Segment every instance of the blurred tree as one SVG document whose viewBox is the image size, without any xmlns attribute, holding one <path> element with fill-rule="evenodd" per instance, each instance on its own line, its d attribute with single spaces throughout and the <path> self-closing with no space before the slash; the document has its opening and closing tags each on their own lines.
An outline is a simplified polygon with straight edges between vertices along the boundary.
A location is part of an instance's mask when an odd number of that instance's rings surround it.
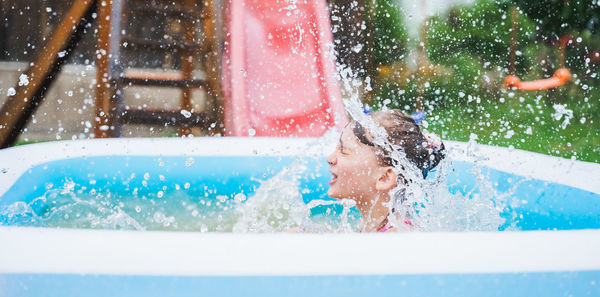
<svg viewBox="0 0 600 297">
<path fill-rule="evenodd" d="M 556 44 L 559 39 L 568 36 L 572 38 L 566 50 L 566 65 L 570 68 L 581 71 L 585 74 L 592 72 L 597 72 L 597 68 L 600 64 L 600 5 L 597 1 L 579 0 L 536 0 L 532 1 L 518 0 L 513 0 L 512 3 L 520 7 L 523 12 L 536 24 L 539 39 L 549 44 Z"/>
<path fill-rule="evenodd" d="M 367 2 L 366 9 L 369 13 L 368 14 L 367 28 L 369 32 L 366 45 L 366 69 L 365 73 L 369 82 L 374 89 L 370 89 L 365 95 L 365 103 L 372 105 L 377 102 L 378 85 L 381 85 L 388 78 L 385 76 L 398 75 L 394 71 L 390 71 L 386 74 L 381 71 L 384 68 L 389 69 L 396 68 L 403 61 L 405 56 L 408 36 L 404 25 L 400 8 L 395 0 L 371 0 Z M 406 67 L 400 66 L 399 68 L 405 69 Z"/>
<path fill-rule="evenodd" d="M 540 34 L 545 38 L 557 40 L 562 35 L 576 32 L 589 31 L 590 34 L 596 34 L 600 33 L 600 6 L 597 1 L 583 0 L 514 0 L 511 2 L 521 8 L 536 24 L 539 28 Z"/>
<path fill-rule="evenodd" d="M 429 113 L 428 121 L 431 128 L 446 139 L 467 140 L 475 133 L 478 142 L 515 147 L 547 154 L 558 155 L 598 162 L 600 158 L 600 100 L 600 69 L 599 7 L 597 1 L 532 0 L 477 0 L 472 4 L 456 6 L 446 13 L 429 18 L 425 48 L 430 62 L 425 70 L 409 71 L 404 67 L 381 68 L 375 87 L 375 107 L 385 106 L 404 109 L 408 114 L 415 110 L 417 97 L 423 94 L 423 109 Z M 514 91 L 501 87 L 509 70 L 512 21 L 511 8 L 516 5 L 519 9 L 516 25 L 517 41 L 515 45 L 516 75 L 525 81 L 547 78 L 560 66 L 561 51 L 556 41 L 565 33 L 573 37 L 565 52 L 566 64 L 573 74 L 572 81 L 561 87 L 544 91 Z M 375 59 L 379 65 L 392 64 L 404 51 L 389 53 L 379 51 L 375 45 L 373 50 Z M 574 119 L 564 128 L 555 118 L 556 104 L 573 111 Z M 390 34 L 394 31 L 376 30 L 379 34 Z M 418 86 L 425 79 L 422 91 Z M 387 69 L 389 73 L 382 75 L 382 69 Z M 387 29 L 392 25 L 381 24 Z M 392 39 L 379 37 L 382 41 Z M 400 65 L 404 58 L 399 58 Z"/>
<path fill-rule="evenodd" d="M 506 73 L 508 67 L 509 57 L 511 23 L 510 16 L 510 5 L 506 3 L 497 3 L 490 1 L 478 1 L 474 6 L 454 7 L 449 12 L 447 18 L 437 16 L 431 19 L 430 37 L 427 50 L 431 60 L 440 64 L 453 65 L 450 60 L 460 55 L 468 54 L 479 58 L 483 64 L 491 66 L 501 66 Z M 521 14 L 518 20 L 518 45 L 521 49 L 526 47 L 535 40 L 535 26 L 527 17 Z M 532 62 L 520 53 L 517 58 L 517 68 L 522 71 L 529 68 Z"/>
<path fill-rule="evenodd" d="M 447 14 L 434 16 L 428 20 L 428 35 L 425 49 L 430 63 L 425 71 L 404 76 L 394 81 L 388 80 L 378 86 L 378 101 L 390 99 L 393 107 L 413 107 L 418 94 L 416 84 L 420 76 L 426 76 L 424 95 L 425 110 L 439 106 L 448 107 L 480 101 L 482 97 L 492 100 L 498 96 L 497 92 L 500 87 L 503 76 L 508 72 L 511 24 L 510 19 L 510 3 L 500 3 L 489 1 L 478 1 L 473 5 L 453 7 Z M 522 14 L 519 18 L 519 53 L 516 64 L 518 72 L 523 73 L 536 63 L 534 57 L 522 55 L 523 50 L 535 41 L 535 25 Z"/>
<path fill-rule="evenodd" d="M 330 6 L 335 48 L 338 54 L 338 62 L 350 68 L 363 77 L 367 74 L 368 65 L 388 65 L 400 60 L 404 57 L 407 35 L 398 3 L 394 0 L 331 0 Z"/>
<path fill-rule="evenodd" d="M 374 38 L 373 61 L 375 65 L 389 65 L 395 62 L 402 61 L 405 55 L 408 35 L 403 22 L 401 11 L 398 5 L 398 1 L 392 0 L 375 0 L 376 5 L 374 21 Z"/>
</svg>

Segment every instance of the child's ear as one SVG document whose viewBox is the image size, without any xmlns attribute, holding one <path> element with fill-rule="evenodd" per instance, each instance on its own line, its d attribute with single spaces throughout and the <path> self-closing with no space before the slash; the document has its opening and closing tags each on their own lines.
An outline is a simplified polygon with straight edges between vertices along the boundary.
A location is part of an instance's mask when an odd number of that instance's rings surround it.
<svg viewBox="0 0 600 297">
<path fill-rule="evenodd" d="M 380 175 L 376 183 L 376 190 L 381 191 L 388 191 L 396 187 L 397 186 L 397 182 L 398 174 L 394 172 L 393 168 L 391 167 L 384 167 L 382 170 Z"/>
</svg>

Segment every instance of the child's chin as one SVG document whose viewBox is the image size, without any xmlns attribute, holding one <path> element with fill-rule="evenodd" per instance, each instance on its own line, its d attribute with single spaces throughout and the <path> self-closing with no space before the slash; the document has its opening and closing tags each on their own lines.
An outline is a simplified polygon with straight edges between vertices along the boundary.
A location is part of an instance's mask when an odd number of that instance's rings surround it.
<svg viewBox="0 0 600 297">
<path fill-rule="evenodd" d="M 335 197 L 335 193 L 331 188 L 327 191 L 327 195 L 331 198 L 335 198 L 334 195 Z"/>
<path fill-rule="evenodd" d="M 341 196 L 339 195 L 334 191 L 333 192 L 330 188 L 330 190 L 328 190 L 327 195 L 331 198 L 337 199 L 341 199 Z"/>
</svg>

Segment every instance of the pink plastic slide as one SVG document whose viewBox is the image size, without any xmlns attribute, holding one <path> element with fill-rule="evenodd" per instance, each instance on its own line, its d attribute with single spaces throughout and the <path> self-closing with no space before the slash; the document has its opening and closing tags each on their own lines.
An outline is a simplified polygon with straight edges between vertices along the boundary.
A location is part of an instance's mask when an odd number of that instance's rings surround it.
<svg viewBox="0 0 600 297">
<path fill-rule="evenodd" d="M 325 0 L 296 1 L 282 0 L 231 0 L 227 12 L 227 32 L 223 63 L 223 79 L 225 136 L 294 136 L 311 137 L 323 135 L 326 130 L 335 126 L 341 128 L 346 122 L 345 112 L 336 78 L 335 61 L 331 48 L 333 44 L 328 12 Z"/>
</svg>

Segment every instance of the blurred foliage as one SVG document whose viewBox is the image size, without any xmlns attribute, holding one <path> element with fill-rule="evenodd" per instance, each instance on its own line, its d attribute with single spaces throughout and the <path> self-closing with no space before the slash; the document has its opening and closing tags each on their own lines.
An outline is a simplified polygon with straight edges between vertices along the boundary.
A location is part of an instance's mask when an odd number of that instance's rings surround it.
<svg viewBox="0 0 600 297">
<path fill-rule="evenodd" d="M 389 63 L 402 60 L 405 54 L 406 48 L 407 33 L 404 26 L 402 14 L 397 1 L 393 0 L 376 0 L 376 6 L 374 22 L 374 39 L 373 58 L 376 65 Z"/>
<path fill-rule="evenodd" d="M 508 67 L 511 23 L 510 6 L 506 4 L 499 4 L 485 1 L 478 3 L 471 7 L 455 7 L 451 9 L 446 17 L 436 16 L 430 19 L 427 48 L 429 57 L 433 63 L 447 64 L 455 57 L 461 55 L 468 55 L 477 57 L 484 62 L 491 63 L 495 66 Z M 519 34 L 518 43 L 520 47 L 525 47 L 533 42 L 535 37 L 535 25 L 523 15 L 519 15 Z M 524 70 L 531 66 L 532 62 L 527 56 L 519 55 L 517 61 L 518 70 Z"/>
<path fill-rule="evenodd" d="M 569 5 L 565 7 L 565 1 L 540 0 L 536 1 L 502 1 L 480 0 L 473 4 L 454 7 L 447 14 L 431 17 L 428 21 L 427 38 L 425 44 L 427 61 L 420 65 L 436 71 L 411 71 L 404 67 L 404 74 L 395 71 L 393 75 L 377 77 L 375 85 L 377 107 L 402 108 L 408 113 L 414 111 L 416 98 L 422 94 L 425 111 L 429 113 L 430 130 L 440 133 L 444 138 L 465 141 L 472 137 L 477 137 L 479 143 L 507 146 L 554 155 L 596 162 L 600 162 L 600 60 L 597 56 L 600 49 L 600 33 L 598 29 L 599 6 L 588 1 L 568 1 Z M 551 90 L 531 92 L 507 90 L 502 87 L 504 77 L 508 74 L 510 50 L 511 8 L 515 4 L 519 6 L 516 74 L 523 80 L 547 79 L 560 65 L 560 49 L 556 40 L 565 33 L 571 34 L 572 42 L 568 45 L 565 56 L 566 66 L 572 73 L 572 79 L 567 85 Z M 555 104 L 563 105 L 574 113 L 568 124 L 563 127 L 564 116 L 556 120 Z M 387 59 L 378 58 L 383 63 Z"/>
<path fill-rule="evenodd" d="M 600 7 L 596 1 L 587 0 L 515 0 L 511 3 L 516 5 L 522 9 L 539 27 L 541 35 L 545 38 L 552 39 L 556 39 L 565 34 L 580 33 L 593 35 L 600 33 Z"/>
</svg>

